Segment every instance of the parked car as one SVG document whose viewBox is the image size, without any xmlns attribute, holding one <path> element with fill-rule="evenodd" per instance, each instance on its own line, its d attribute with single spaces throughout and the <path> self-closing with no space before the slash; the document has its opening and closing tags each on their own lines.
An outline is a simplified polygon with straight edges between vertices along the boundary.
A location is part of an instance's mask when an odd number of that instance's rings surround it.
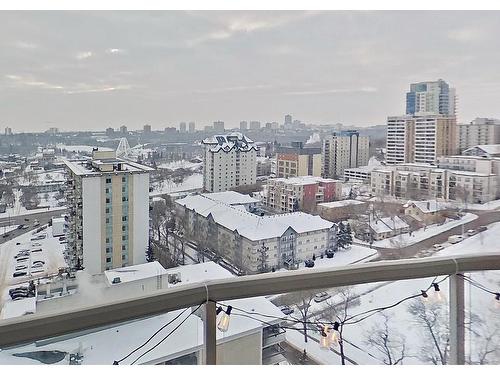
<svg viewBox="0 0 500 375">
<path fill-rule="evenodd" d="M 322 302 L 332 297 L 326 292 L 319 292 L 321 293 L 317 293 L 314 298 L 314 301 L 318 303 L 321 302 Z"/>
<path fill-rule="evenodd" d="M 31 220 L 28 218 L 24 218 L 24 222 L 25 221 L 27 222 Z"/>
<path fill-rule="evenodd" d="M 16 245 L 21 245 L 21 243 L 19 242 L 17 242 Z"/>
<path fill-rule="evenodd" d="M 5 233 L 5 235 L 4 233 L 2 237 L 5 238 L 9 237 L 10 235 L 10 233 Z"/>
<path fill-rule="evenodd" d="M 26 291 L 26 292 L 28 291 L 28 287 L 24 286 L 20 286 L 20 287 L 13 288 L 9 290 L 9 295 L 11 295 L 16 292 L 19 291 Z"/>
<path fill-rule="evenodd" d="M 32 246 L 41 246 L 41 243 L 35 242 L 36 243 L 32 243 Z"/>
<path fill-rule="evenodd" d="M 18 272 L 14 272 L 13 277 L 17 277 L 26 276 L 27 274 L 27 272 L 21 271 L 16 271 Z"/>
<path fill-rule="evenodd" d="M 31 271 L 32 274 L 43 272 L 45 271 L 44 268 L 40 268 L 39 270 L 38 268 Z"/>
<path fill-rule="evenodd" d="M 309 268 L 313 268 L 315 263 L 314 262 L 313 260 L 306 260 L 305 263 L 305 267 Z"/>
<path fill-rule="evenodd" d="M 33 264 L 43 264 L 41 265 L 45 264 L 45 261 L 40 260 L 37 260 L 33 261 Z"/>
<path fill-rule="evenodd" d="M 17 260 L 17 262 L 23 262 L 28 260 L 30 258 L 26 256 L 21 256 L 23 257 L 18 257 Z"/>
<path fill-rule="evenodd" d="M 470 236 L 469 237 L 477 234 L 478 232 L 476 230 L 470 229 L 471 230 L 467 230 L 466 234 L 468 235 L 466 236 Z"/>
<path fill-rule="evenodd" d="M 36 218 L 33 224 L 34 227 L 41 225 L 40 224 L 38 220 Z"/>
<path fill-rule="evenodd" d="M 326 257 L 329 258 L 333 258 L 335 253 L 334 251 L 329 249 L 330 250 L 326 250 L 325 253 Z"/>
<path fill-rule="evenodd" d="M 18 231 L 19 229 L 23 229 L 23 225 L 18 225 L 17 227 Z"/>
<path fill-rule="evenodd" d="M 451 244 L 455 244 L 460 242 L 463 241 L 464 237 L 460 235 L 453 235 L 448 238 L 448 242 Z"/>
<path fill-rule="evenodd" d="M 19 271 L 22 270 L 27 269 L 27 265 L 18 265 L 15 267 L 15 271 Z"/>
<path fill-rule="evenodd" d="M 287 305 L 285 305 L 280 307 L 281 312 L 286 315 L 289 315 L 293 313 L 294 309 Z"/>
<path fill-rule="evenodd" d="M 479 234 L 479 232 L 482 232 L 488 229 L 487 228 L 486 226 L 478 226 L 480 227 L 476 228 L 476 230 Z"/>
<path fill-rule="evenodd" d="M 441 250 L 445 248 L 444 247 L 442 244 L 434 244 L 433 247 L 433 249 L 437 250 Z"/>
<path fill-rule="evenodd" d="M 32 252 L 42 252 L 42 250 L 43 249 L 40 248 L 32 250 Z"/>
</svg>

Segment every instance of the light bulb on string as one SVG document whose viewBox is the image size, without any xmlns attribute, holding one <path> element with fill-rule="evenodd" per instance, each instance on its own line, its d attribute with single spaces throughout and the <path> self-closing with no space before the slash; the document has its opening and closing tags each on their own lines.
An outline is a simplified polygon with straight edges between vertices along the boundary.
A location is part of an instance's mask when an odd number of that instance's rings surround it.
<svg viewBox="0 0 500 375">
<path fill-rule="evenodd" d="M 330 345 L 336 347 L 340 346 L 339 345 L 340 337 L 339 329 L 338 331 L 340 324 L 337 322 L 335 322 L 332 329 L 331 330 L 329 336 Z"/>
<path fill-rule="evenodd" d="M 495 293 L 495 309 L 500 310 L 500 293 Z"/>
<path fill-rule="evenodd" d="M 444 302 L 445 301 L 445 297 L 440 289 L 439 285 L 437 283 L 433 283 L 432 285 L 434 289 L 433 295 L 433 302 L 440 303 Z"/>
<path fill-rule="evenodd" d="M 429 300 L 428 296 L 429 297 L 426 291 L 425 290 L 421 290 L 422 301 L 424 302 L 424 303 L 429 301 Z"/>
<path fill-rule="evenodd" d="M 232 306 L 228 306 L 225 313 L 224 311 L 223 314 L 217 326 L 218 329 L 222 332 L 227 332 L 229 326 L 231 310 L 232 310 Z"/>
<path fill-rule="evenodd" d="M 323 326 L 321 330 L 320 345 L 320 349 L 325 350 L 329 350 L 330 344 L 330 342 L 328 332 L 328 328 L 327 326 Z"/>
</svg>

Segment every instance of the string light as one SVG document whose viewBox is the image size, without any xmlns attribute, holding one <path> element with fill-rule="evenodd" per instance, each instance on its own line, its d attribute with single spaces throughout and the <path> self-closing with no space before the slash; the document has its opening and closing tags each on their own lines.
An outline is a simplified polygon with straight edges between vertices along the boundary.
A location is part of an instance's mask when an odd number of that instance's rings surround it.
<svg viewBox="0 0 500 375">
<path fill-rule="evenodd" d="M 225 312 L 223 312 L 223 314 L 218 324 L 218 329 L 222 332 L 227 332 L 228 330 L 230 319 L 230 315 L 232 310 L 232 306 L 227 306 L 227 308 Z"/>
<path fill-rule="evenodd" d="M 500 310 L 500 293 L 496 293 L 495 298 L 495 308 Z"/>
<path fill-rule="evenodd" d="M 423 302 L 427 302 L 428 300 L 428 295 L 426 291 L 425 290 L 421 290 L 421 294 Z"/>
<path fill-rule="evenodd" d="M 320 347 L 320 349 L 327 350 L 329 350 L 330 344 L 330 342 L 328 332 L 328 326 L 324 326 L 321 330 Z"/>
<path fill-rule="evenodd" d="M 438 284 L 437 283 L 433 283 L 432 285 L 434 289 L 433 295 L 433 302 L 441 303 L 445 301 L 445 298 Z"/>
<path fill-rule="evenodd" d="M 340 323 L 338 322 L 334 322 L 332 329 L 331 329 L 329 338 L 330 344 L 331 346 L 338 347 L 339 345 L 340 339 L 340 335 L 339 331 Z"/>
</svg>

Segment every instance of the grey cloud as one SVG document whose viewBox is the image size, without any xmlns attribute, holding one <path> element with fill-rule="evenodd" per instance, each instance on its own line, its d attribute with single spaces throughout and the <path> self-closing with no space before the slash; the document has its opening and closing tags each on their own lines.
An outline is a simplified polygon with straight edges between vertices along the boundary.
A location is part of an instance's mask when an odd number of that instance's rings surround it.
<svg viewBox="0 0 500 375">
<path fill-rule="evenodd" d="M 383 11 L 363 12 L 333 11 L 313 12 L 291 11 L 221 11 L 23 12 L 1 11 L 0 47 L 2 54 L 0 61 L 0 128 L 9 125 L 16 131 L 31 130 L 49 121 L 63 129 L 100 129 L 109 125 L 127 124 L 131 128 L 140 127 L 146 122 L 157 128 L 193 120 L 200 127 L 220 118 L 230 126 L 237 126 L 241 119 L 255 118 L 264 121 L 282 121 L 283 115 L 290 112 L 297 118 L 314 123 L 344 123 L 361 126 L 384 123 L 387 116 L 404 113 L 405 93 L 410 82 L 442 78 L 456 87 L 459 98 L 459 120 L 468 121 L 477 116 L 500 116 L 497 104 L 500 90 L 500 73 L 496 62 L 500 60 L 498 11 L 436 12 Z"/>
</svg>

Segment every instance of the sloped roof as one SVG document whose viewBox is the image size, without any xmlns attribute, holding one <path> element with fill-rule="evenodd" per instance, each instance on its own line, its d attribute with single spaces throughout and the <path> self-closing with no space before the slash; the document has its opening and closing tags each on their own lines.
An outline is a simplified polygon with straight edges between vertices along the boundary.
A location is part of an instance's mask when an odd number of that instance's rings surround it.
<svg viewBox="0 0 500 375">
<path fill-rule="evenodd" d="M 372 218 L 370 221 L 370 226 L 373 231 L 377 233 L 386 233 L 395 230 L 399 229 L 408 228 L 409 226 L 407 223 L 397 216 L 393 217 L 395 218 L 390 217 L 376 218 L 377 219 Z"/>
<path fill-rule="evenodd" d="M 300 212 L 289 213 L 263 217 L 244 211 L 238 209 L 232 206 L 215 200 L 203 195 L 194 195 L 177 200 L 176 203 L 196 212 L 204 217 L 211 215 L 215 222 L 232 231 L 237 231 L 242 236 L 247 238 L 252 241 L 256 241 L 271 238 L 280 237 L 288 228 L 292 228 L 295 232 L 300 233 L 328 229 L 335 225 L 331 222 L 323 219 L 319 216 Z"/>
<path fill-rule="evenodd" d="M 258 150 L 258 148 L 253 141 L 241 133 L 237 132 L 233 132 L 225 135 L 215 135 L 207 138 L 202 141 L 202 144 L 210 146 L 210 152 L 218 152 L 222 150 L 224 152 L 230 152 L 234 147 L 242 151 Z"/>
</svg>

